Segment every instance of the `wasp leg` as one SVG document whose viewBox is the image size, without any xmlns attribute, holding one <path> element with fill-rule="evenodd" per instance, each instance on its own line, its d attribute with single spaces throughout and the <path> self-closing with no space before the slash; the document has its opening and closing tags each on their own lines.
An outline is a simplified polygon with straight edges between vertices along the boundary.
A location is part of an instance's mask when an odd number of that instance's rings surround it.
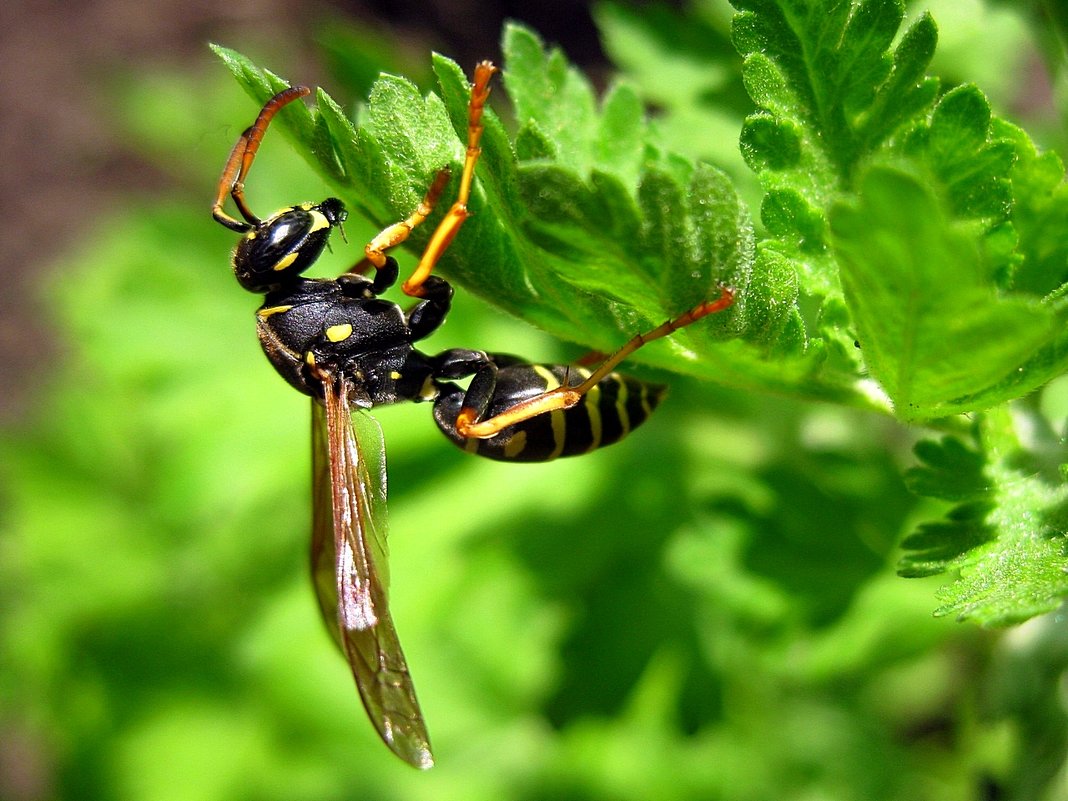
<svg viewBox="0 0 1068 801">
<path fill-rule="evenodd" d="M 354 270 L 341 274 L 336 280 L 348 296 L 369 298 L 380 296 L 396 283 L 399 275 L 399 267 L 397 261 L 391 257 L 386 257 L 382 266 L 376 270 L 373 280 Z"/>
<path fill-rule="evenodd" d="M 484 416 L 496 391 L 499 368 L 526 364 L 525 360 L 513 355 L 456 348 L 444 351 L 431 359 L 432 376 L 437 384 L 439 395 L 436 401 L 435 416 L 438 416 L 437 406 L 442 405 L 447 409 L 451 405 L 448 399 L 456 397 L 456 408 L 472 408 L 477 417 Z M 466 390 L 454 384 L 445 382 L 469 377 L 473 378 Z M 439 423 L 448 434 L 451 420 L 439 419 Z"/>
<path fill-rule="evenodd" d="M 414 306 L 407 314 L 407 318 L 411 341 L 417 341 L 425 337 L 441 326 L 451 308 L 451 302 L 453 295 L 453 290 L 450 284 L 438 276 L 429 276 L 424 285 L 423 299 Z"/>
<path fill-rule="evenodd" d="M 429 243 L 414 273 L 402 286 L 405 293 L 413 297 L 425 297 L 425 282 L 434 265 L 451 242 L 467 216 L 467 204 L 475 166 L 481 151 L 478 145 L 482 133 L 481 116 L 489 91 L 487 84 L 496 68 L 488 61 L 479 64 L 476 69 L 469 109 L 468 143 L 459 192 L 456 201 L 432 235 Z M 365 248 L 365 258 L 353 268 L 352 272 L 362 273 L 370 265 L 378 269 L 385 263 L 385 252 L 407 240 L 412 230 L 429 216 L 448 183 L 452 171 L 446 168 L 439 172 L 417 209 L 409 217 L 382 230 Z"/>
<path fill-rule="evenodd" d="M 485 352 L 459 348 L 454 348 L 442 352 L 431 359 L 434 379 L 446 380 L 459 379 L 474 375 L 494 358 Z"/>
<path fill-rule="evenodd" d="M 402 286 L 403 292 L 413 297 L 423 297 L 426 282 L 438 260 L 450 244 L 469 215 L 467 207 L 474 175 L 474 171 L 481 152 L 479 144 L 483 130 L 482 119 L 484 107 L 490 93 L 488 84 L 496 68 L 490 61 L 483 61 L 477 65 L 471 89 L 469 109 L 467 149 L 457 198 L 435 230 L 414 272 Z"/>
<path fill-rule="evenodd" d="M 404 220 L 390 225 L 375 236 L 365 247 L 365 257 L 350 272 L 363 273 L 372 265 L 377 271 L 383 268 L 387 261 L 386 251 L 406 241 L 412 230 L 423 222 L 429 216 L 448 183 L 451 172 L 447 167 L 438 172 L 430 187 L 415 211 Z"/>
<path fill-rule="evenodd" d="M 463 437 L 484 439 L 492 437 L 507 427 L 530 419 L 541 414 L 570 408 L 578 403 L 582 397 L 607 376 L 626 358 L 646 344 L 666 336 L 708 315 L 728 308 L 734 301 L 734 291 L 727 287 L 721 287 L 721 297 L 701 304 L 647 332 L 638 334 L 607 358 L 580 383 L 572 386 L 566 382 L 558 387 L 523 401 L 488 419 L 480 419 L 488 403 L 488 397 L 484 403 L 485 384 L 495 380 L 495 373 L 489 376 L 490 370 L 480 370 L 473 378 L 455 424 L 456 429 Z M 493 384 L 489 384 L 489 394 L 492 395 Z"/>
<path fill-rule="evenodd" d="M 225 226 L 239 233 L 245 233 L 262 221 L 251 211 L 244 200 L 244 183 L 270 122 L 280 109 L 292 101 L 310 94 L 310 88 L 303 86 L 294 86 L 277 93 L 263 106 L 255 122 L 241 134 L 228 157 L 219 181 L 217 193 L 212 209 L 213 218 Z M 228 193 L 246 222 L 241 222 L 225 212 L 222 207 Z"/>
</svg>

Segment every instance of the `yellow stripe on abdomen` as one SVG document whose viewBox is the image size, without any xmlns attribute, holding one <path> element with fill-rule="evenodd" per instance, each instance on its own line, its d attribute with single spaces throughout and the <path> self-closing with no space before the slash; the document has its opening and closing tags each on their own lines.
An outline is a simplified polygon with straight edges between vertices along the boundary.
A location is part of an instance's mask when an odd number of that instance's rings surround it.
<svg viewBox="0 0 1068 801">
<path fill-rule="evenodd" d="M 631 423 L 629 414 L 627 410 L 628 392 L 627 382 L 614 374 L 613 377 L 618 387 L 618 393 L 616 399 L 616 408 L 621 432 L 619 438 L 620 439 L 624 438 L 631 431 Z"/>
<path fill-rule="evenodd" d="M 550 411 L 550 424 L 553 436 L 553 450 L 546 458 L 546 460 L 554 459 L 560 456 L 563 451 L 566 438 L 566 422 L 564 412 L 560 410 Z M 550 370 L 541 365 L 532 365 L 532 368 L 545 383 L 545 391 L 553 390 L 560 386 L 560 382 Z"/>
<path fill-rule="evenodd" d="M 599 383 L 592 386 L 585 396 L 583 401 L 587 414 L 589 425 L 590 444 L 586 452 L 592 452 L 601 446 L 603 435 L 603 424 L 600 407 L 601 397 L 601 389 Z M 578 368 L 578 372 L 585 381 L 592 373 L 586 368 Z"/>
</svg>

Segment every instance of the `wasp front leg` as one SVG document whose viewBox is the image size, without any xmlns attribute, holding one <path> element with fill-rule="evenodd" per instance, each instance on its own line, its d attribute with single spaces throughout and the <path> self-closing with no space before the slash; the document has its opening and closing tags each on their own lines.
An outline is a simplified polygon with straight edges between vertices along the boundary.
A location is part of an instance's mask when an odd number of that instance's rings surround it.
<svg viewBox="0 0 1068 801">
<path fill-rule="evenodd" d="M 244 184 L 269 124 L 280 109 L 297 99 L 311 93 L 310 87 L 294 86 L 277 93 L 265 104 L 254 123 L 241 134 L 231 151 L 219 180 L 216 197 L 212 207 L 213 217 L 223 225 L 239 233 L 246 233 L 262 222 L 249 208 L 244 197 Z M 237 221 L 222 209 L 227 193 L 231 196 L 238 210 L 246 222 Z"/>
<path fill-rule="evenodd" d="M 351 272 L 361 273 L 365 271 L 368 264 L 380 271 L 387 263 L 387 251 L 405 242 L 413 230 L 425 221 L 432 211 L 448 184 L 451 173 L 450 169 L 446 168 L 439 171 L 427 192 L 413 213 L 402 221 L 392 224 L 377 234 L 365 247 L 365 258 Z"/>
<path fill-rule="evenodd" d="M 453 239 L 468 216 L 467 207 L 476 165 L 481 152 L 479 144 L 483 129 L 481 118 L 490 92 L 488 84 L 496 68 L 490 61 L 483 61 L 476 67 L 469 104 L 467 147 L 457 198 L 432 234 L 428 244 L 413 274 L 403 285 L 403 291 L 411 297 L 426 298 L 431 291 L 428 280 L 434 267 Z M 365 258 L 353 268 L 352 272 L 364 272 L 369 265 L 379 269 L 386 263 L 387 251 L 405 242 L 416 227 L 424 222 L 433 210 L 449 182 L 451 171 L 447 167 L 439 172 L 416 210 L 405 219 L 389 226 L 376 235 L 365 248 Z"/>
</svg>

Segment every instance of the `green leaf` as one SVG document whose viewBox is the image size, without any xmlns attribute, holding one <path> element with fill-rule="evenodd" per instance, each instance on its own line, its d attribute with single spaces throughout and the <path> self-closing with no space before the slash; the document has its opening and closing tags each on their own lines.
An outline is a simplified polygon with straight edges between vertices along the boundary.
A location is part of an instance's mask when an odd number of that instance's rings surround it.
<svg viewBox="0 0 1068 801">
<path fill-rule="evenodd" d="M 925 576 L 952 570 L 961 571 L 958 580 L 940 589 L 938 615 L 952 614 L 988 625 L 1008 625 L 1057 608 L 1068 591 L 1068 486 L 1059 472 L 1038 470 L 1016 441 L 1012 421 L 1006 411 L 998 410 L 979 419 L 980 447 L 970 447 L 956 438 L 921 442 L 915 450 L 924 465 L 909 471 L 909 487 L 919 494 L 962 501 L 940 521 L 924 523 L 902 542 L 906 553 L 898 569 L 904 576 Z"/>
<path fill-rule="evenodd" d="M 658 147 L 696 159 L 707 159 L 729 173 L 735 181 L 742 182 L 749 178 L 737 148 L 738 120 L 748 112 L 750 105 L 736 67 L 737 55 L 731 44 L 726 26 L 699 11 L 684 13 L 660 4 L 645 4 L 633 7 L 604 2 L 594 5 L 593 11 L 605 50 L 645 102 L 655 106 L 659 110 L 652 125 Z"/>
<path fill-rule="evenodd" d="M 895 49 L 890 49 L 903 19 L 903 4 L 895 0 L 868 0 L 852 3 L 811 0 L 783 4 L 769 0 L 732 0 L 739 12 L 734 21 L 734 43 L 745 59 L 743 70 L 746 87 L 759 110 L 746 120 L 741 137 L 742 152 L 751 168 L 759 174 L 767 194 L 760 213 L 765 226 L 782 241 L 781 251 L 797 260 L 803 291 L 817 296 L 837 293 L 837 267 L 827 248 L 827 214 L 837 195 L 851 188 L 858 165 L 889 144 L 890 137 L 904 124 L 919 117 L 934 99 L 938 82 L 922 77 L 937 40 L 933 23 L 926 15 L 915 22 Z"/>
<path fill-rule="evenodd" d="M 957 437 L 948 436 L 940 440 L 921 440 L 914 448 L 915 454 L 924 465 L 911 468 L 905 473 L 906 484 L 911 491 L 919 495 L 954 501 L 968 500 L 987 496 L 989 487 L 982 473 L 987 459 L 982 451 L 970 448 Z"/>
<path fill-rule="evenodd" d="M 879 143 L 886 141 L 902 124 L 918 116 L 931 105 L 938 91 L 939 83 L 937 79 L 925 76 L 925 72 L 934 54 L 937 41 L 937 27 L 929 14 L 923 13 L 904 34 L 897 48 L 893 51 L 891 71 L 886 80 L 875 91 L 868 109 L 858 116 L 859 128 L 866 149 L 871 150 Z"/>
<path fill-rule="evenodd" d="M 941 520 L 921 524 L 916 531 L 903 540 L 902 547 L 912 553 L 902 559 L 899 574 L 904 577 L 918 578 L 944 573 L 954 560 L 964 557 L 978 547 L 995 539 L 996 528 L 987 521 L 995 506 L 994 501 L 962 504 L 954 508 Z"/>
<path fill-rule="evenodd" d="M 503 84 L 521 120 L 514 146 L 492 109 L 485 112 L 481 159 L 469 207 L 473 213 L 440 264 L 441 272 L 470 291 L 560 337 L 605 351 L 718 294 L 720 284 L 733 286 L 741 299 L 752 288 L 753 225 L 728 178 L 715 168 L 658 152 L 634 88 L 617 82 L 599 102 L 588 80 L 526 28 L 505 28 Z M 349 205 L 383 226 L 409 214 L 439 168 L 452 166 L 454 192 L 467 142 L 468 76 L 451 60 L 436 55 L 433 65 L 440 93 L 425 96 L 405 79 L 385 75 L 375 82 L 359 127 L 348 121 L 325 92 L 319 94 L 319 110 L 301 117 L 295 133 L 333 145 L 304 151 Z M 780 370 L 753 366 L 772 348 L 795 354 L 805 350 L 794 285 L 776 272 L 756 280 L 755 295 L 776 308 L 773 314 L 745 302 L 641 351 L 638 358 L 674 370 L 725 379 L 718 352 L 723 339 L 740 336 L 759 346 L 738 354 L 728 380 L 781 385 Z M 280 82 L 228 50 L 219 53 L 257 101 L 265 98 Z M 414 232 L 406 246 L 415 252 L 425 244 L 437 216 Z"/>
<path fill-rule="evenodd" d="M 1028 298 L 999 296 L 991 284 L 984 261 L 969 230 L 949 224 L 936 198 L 911 175 L 887 168 L 873 169 L 863 178 L 858 205 L 838 205 L 832 218 L 836 252 L 841 262 L 843 284 L 867 365 L 894 403 L 897 414 L 906 419 L 930 418 L 988 406 L 1018 396 L 1022 387 L 1034 387 L 1048 379 L 1048 371 L 1030 363 L 1034 352 L 1057 341 L 1056 317 L 1051 308 Z"/>
<path fill-rule="evenodd" d="M 1055 162 L 1038 156 L 1025 134 L 993 117 L 983 93 L 965 84 L 934 103 L 939 81 L 924 75 L 938 39 L 934 21 L 923 14 L 902 32 L 903 6 L 899 1 L 738 0 L 731 36 L 745 59 L 741 78 L 758 107 L 741 126 L 740 152 L 765 188 L 759 211 L 768 236 L 758 243 L 745 205 L 725 173 L 665 150 L 659 127 L 646 121 L 636 84 L 620 78 L 599 99 L 589 80 L 528 29 L 512 24 L 504 32 L 505 71 L 493 86 L 497 103 L 506 90 L 517 120 L 513 139 L 490 109 L 484 119 L 483 153 L 469 205 L 473 214 L 441 262 L 441 273 L 465 289 L 557 336 L 603 352 L 716 294 L 722 282 L 735 288 L 737 301 L 732 309 L 638 352 L 637 360 L 747 388 L 762 388 L 871 406 L 882 403 L 864 379 L 876 378 L 902 418 L 916 420 L 982 408 L 1022 395 L 1068 367 L 1068 336 L 1057 336 L 1063 255 L 1058 226 L 1068 209 L 1056 192 Z M 466 138 L 468 78 L 458 65 L 439 55 L 433 62 L 439 92 L 427 96 L 405 79 L 382 76 L 356 126 L 321 92 L 319 113 L 283 115 L 309 160 L 347 203 L 381 227 L 409 214 L 440 167 L 452 166 L 454 193 Z M 648 20 L 607 5 L 601 11 L 619 53 L 638 40 L 663 53 L 672 15 L 658 12 Z M 874 174 L 911 174 L 925 185 L 917 206 L 871 197 Z M 281 83 L 233 53 L 221 54 L 258 100 Z M 678 68 L 684 79 L 699 51 L 697 35 L 686 34 Z M 684 115 L 697 90 L 684 82 L 665 116 Z M 424 246 L 437 215 L 405 244 L 413 254 Z M 636 56 L 631 62 L 647 88 L 653 61 Z M 1033 297 L 1040 286 L 1048 296 L 1043 304 Z"/>
<path fill-rule="evenodd" d="M 764 189 L 760 217 L 771 238 L 761 245 L 797 272 L 800 294 L 826 304 L 845 291 L 849 315 L 832 327 L 822 308 L 805 320 L 810 344 L 821 339 L 834 357 L 813 378 L 828 382 L 869 374 L 879 381 L 901 418 L 915 420 L 987 407 L 1022 395 L 1068 368 L 1068 340 L 1059 335 L 1061 293 L 1068 277 L 1064 246 L 1065 199 L 1059 159 L 1039 155 L 1024 132 L 992 116 L 989 102 L 979 89 L 965 83 L 936 100 L 940 81 L 925 74 L 936 49 L 937 28 L 930 14 L 921 14 L 903 33 L 904 5 L 898 0 L 735 0 L 734 43 L 744 58 L 743 78 L 757 110 L 745 120 L 739 144 L 746 162 L 759 176 Z M 913 191 L 873 203 L 871 174 L 911 173 L 927 195 L 911 207 Z M 843 348 L 851 330 L 862 346 L 856 355 Z M 859 204 L 862 212 L 858 217 L 840 209 Z M 1041 305 L 1022 295 L 1047 295 Z"/>
<path fill-rule="evenodd" d="M 1068 194 L 1063 161 L 1054 151 L 1040 153 L 1023 131 L 1007 123 L 995 121 L 1001 137 L 1014 140 L 1017 159 L 1010 173 L 1013 197 L 1012 224 L 1019 237 L 1019 262 L 1012 274 L 1012 287 L 1018 291 L 1039 296 L 1044 296 L 1064 286 L 1068 278 Z"/>
<path fill-rule="evenodd" d="M 1016 158 L 1016 146 L 1011 140 L 992 137 L 990 106 L 984 95 L 975 86 L 961 86 L 953 89 L 940 99 L 928 122 L 911 132 L 904 152 L 921 156 L 945 189 L 953 214 L 963 219 L 1007 217 L 1012 201 L 1009 172 Z"/>
</svg>

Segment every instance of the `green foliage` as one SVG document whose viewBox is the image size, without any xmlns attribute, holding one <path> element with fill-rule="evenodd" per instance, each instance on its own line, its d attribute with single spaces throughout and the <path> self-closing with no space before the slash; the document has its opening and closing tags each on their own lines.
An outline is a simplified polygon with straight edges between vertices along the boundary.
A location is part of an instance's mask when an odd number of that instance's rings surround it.
<svg viewBox="0 0 1068 801">
<path fill-rule="evenodd" d="M 946 220 L 935 197 L 913 176 L 888 168 L 873 168 L 862 177 L 858 205 L 837 207 L 833 223 L 844 291 L 854 313 L 857 335 L 868 366 L 895 403 L 897 414 L 907 419 L 927 419 L 986 407 L 1018 396 L 1063 370 L 1063 362 L 1034 358 L 1036 354 L 1059 339 L 1054 309 L 1034 299 L 1013 294 L 997 296 L 974 237 L 961 225 Z"/>
<path fill-rule="evenodd" d="M 548 338 L 471 300 L 473 295 L 582 349 L 607 349 L 732 284 L 736 307 L 639 352 L 639 361 L 673 374 L 670 401 L 633 439 L 595 455 L 539 467 L 487 464 L 449 447 L 421 407 L 378 410 L 389 452 L 393 611 L 434 739 L 439 766 L 427 776 L 394 763 L 367 726 L 345 667 L 320 624 L 306 574 L 307 405 L 267 367 L 252 336 L 252 307 L 222 266 L 234 236 L 209 222 L 206 200 L 234 133 L 284 81 L 230 50 L 217 51 L 255 102 L 243 104 L 197 81 L 147 81 L 122 107 L 147 157 L 201 188 L 168 204 L 134 198 L 129 211 L 95 225 L 46 290 L 69 347 L 58 381 L 41 393 L 40 417 L 0 445 L 6 504 L 0 548 L 0 738 L 42 753 L 51 783 L 41 798 L 222 798 L 678 798 L 1055 799 L 1065 760 L 1065 622 L 1045 614 L 1009 638 L 954 623 L 944 615 L 1002 626 L 1056 609 L 1068 591 L 1065 425 L 1068 403 L 1063 335 L 1068 258 L 1068 203 L 1062 159 L 998 116 L 981 89 L 929 76 L 939 35 L 933 17 L 891 0 L 736 0 L 735 10 L 598 7 L 596 16 L 621 73 L 599 98 L 588 79 L 523 26 L 508 26 L 492 102 L 512 114 L 488 112 L 470 219 L 440 266 L 459 289 L 454 314 L 427 351 L 458 345 L 563 359 Z M 352 264 L 372 231 L 409 213 L 442 165 L 458 176 L 466 132 L 467 77 L 456 63 L 434 56 L 431 92 L 395 75 L 370 80 L 360 30 L 335 29 L 327 39 L 342 91 L 366 99 L 352 119 L 325 91 L 280 113 L 247 184 L 254 210 L 327 195 L 313 173 L 356 212 L 320 272 L 334 275 Z M 437 216 L 413 235 L 402 271 L 424 244 Z M 902 478 L 913 437 L 900 422 L 928 425 Z M 391 50 L 397 73 L 430 76 Z M 287 162 L 282 133 L 307 165 Z"/>
<path fill-rule="evenodd" d="M 1068 362 L 1064 325 L 1068 204 L 1060 158 L 1037 150 L 1023 130 L 996 117 L 981 89 L 964 83 L 946 91 L 928 73 L 939 35 L 932 15 L 921 12 L 907 27 L 901 0 L 736 0 L 730 41 L 742 57 L 741 79 L 755 107 L 741 127 L 740 152 L 762 186 L 759 235 L 738 196 L 747 190 L 701 158 L 715 151 L 684 143 L 671 124 L 712 119 L 700 106 L 711 96 L 727 106 L 732 96 L 721 72 L 722 40 L 708 21 L 684 27 L 662 8 L 644 17 L 613 5 L 599 11 L 608 46 L 634 78 L 613 83 L 598 102 L 586 78 L 521 26 L 506 29 L 504 82 L 517 122 L 512 140 L 490 115 L 470 252 L 459 248 L 445 267 L 459 284 L 552 333 L 603 350 L 632 332 L 708 296 L 717 281 L 735 286 L 740 300 L 731 311 L 646 358 L 653 364 L 743 388 L 760 388 L 878 408 L 884 400 L 900 420 L 921 423 L 977 411 L 977 440 L 1016 440 L 1004 407 L 1064 372 Z M 902 574 L 916 576 L 960 570 L 962 579 L 944 590 L 938 611 L 994 624 L 1016 622 L 1053 608 L 1066 593 L 1060 482 L 1029 477 L 1013 465 L 1027 449 L 967 451 L 953 438 L 918 449 L 927 467 L 908 476 L 914 491 L 958 503 L 942 521 L 924 523 L 906 540 Z M 396 79 L 383 78 L 372 95 L 366 123 L 352 130 L 328 110 L 342 175 L 320 167 L 349 198 L 394 196 L 393 217 L 411 207 L 450 142 L 454 162 L 461 152 L 465 118 L 464 80 L 458 67 L 440 56 L 435 63 L 442 105 Z M 255 69 L 231 53 L 226 58 L 258 100 Z M 664 108 L 664 121 L 652 126 L 643 115 L 639 90 Z M 385 181 L 354 182 L 346 177 L 371 174 Z M 346 150 L 345 141 L 378 143 Z M 381 156 L 388 169 L 367 167 Z"/>
<path fill-rule="evenodd" d="M 795 282 L 787 269 L 765 269 L 759 285 L 750 287 L 753 252 L 752 223 L 724 173 L 704 163 L 693 164 L 658 149 L 651 141 L 637 94 L 624 82 L 612 87 L 599 105 L 587 79 L 525 29 L 514 26 L 505 30 L 505 85 L 521 119 L 513 147 L 496 116 L 486 113 L 480 188 L 470 202 L 473 215 L 443 261 L 442 272 L 472 292 L 562 338 L 607 351 L 633 335 L 718 294 L 718 284 L 732 285 L 744 300 L 699 329 L 649 347 L 638 357 L 661 367 L 711 378 L 734 372 L 737 383 L 780 386 L 794 378 L 760 360 L 760 352 L 799 353 L 804 347 Z M 439 55 L 434 65 L 443 101 L 433 94 L 424 99 L 413 84 L 399 78 L 384 76 L 372 91 L 364 124 L 355 129 L 323 92 L 318 116 L 301 111 L 286 119 L 307 147 L 303 153 L 344 199 L 382 225 L 406 215 L 418 202 L 437 169 L 461 163 L 466 134 L 467 80 L 458 66 Z M 252 96 L 261 102 L 285 84 L 231 51 L 218 50 Z M 733 349 L 729 362 L 715 346 L 731 335 L 756 344 L 751 353 Z M 331 152 L 318 147 L 324 132 L 336 143 Z M 369 198 L 389 201 L 389 211 L 370 207 Z M 413 248 L 424 245 L 427 229 L 412 237 Z"/>
<path fill-rule="evenodd" d="M 598 104 L 587 80 L 523 28 L 505 31 L 505 84 L 519 122 L 512 145 L 492 115 L 487 125 L 482 183 L 485 194 L 467 240 L 479 253 L 458 249 L 445 267 L 461 285 L 554 334 L 604 350 L 636 329 L 694 303 L 718 281 L 736 287 L 740 302 L 705 328 L 686 334 L 688 349 L 645 354 L 653 364 L 747 388 L 766 388 L 864 405 L 879 402 L 864 381 L 870 375 L 903 421 L 923 421 L 995 407 L 1021 397 L 1064 371 L 1068 358 L 1061 291 L 1066 276 L 1066 199 L 1061 161 L 1052 153 L 1040 154 L 1023 131 L 995 117 L 980 89 L 966 84 L 939 95 L 940 82 L 925 74 L 938 42 L 933 17 L 921 13 L 903 32 L 904 7 L 897 1 L 791 3 L 739 0 L 731 38 L 743 57 L 742 78 L 757 109 L 741 127 L 741 153 L 764 187 L 760 216 L 767 234 L 759 239 L 725 173 L 670 152 L 644 119 L 634 86 L 617 81 Z M 383 79 L 372 94 L 367 126 L 351 130 L 330 111 L 330 130 L 337 141 L 379 141 L 352 152 L 337 146 L 344 175 L 379 175 L 385 183 L 339 181 L 351 197 L 385 197 L 399 185 L 409 188 L 392 216 L 411 206 L 444 152 L 427 161 L 428 143 L 452 139 L 453 161 L 462 150 L 465 98 L 460 68 L 440 57 L 434 65 L 453 130 L 442 133 L 436 103 L 397 79 Z M 625 11 L 607 7 L 600 13 L 611 38 L 648 87 L 666 55 L 662 32 L 673 27 L 661 9 L 644 28 Z M 662 100 L 677 117 L 692 117 L 697 95 L 710 88 L 679 55 L 682 82 L 677 97 Z M 1052 548 L 1034 556 L 1050 576 L 1064 567 L 1060 552 Z M 232 54 L 230 63 L 253 90 L 255 69 Z M 1033 606 L 1021 600 L 1021 611 L 983 619 L 1006 621 L 1028 616 Z M 635 43 L 650 42 L 658 58 L 642 58 Z M 388 152 L 387 167 L 376 171 L 367 163 Z M 941 527 L 923 529 L 925 540 L 938 539 Z"/>
<path fill-rule="evenodd" d="M 1044 470 L 1015 440 L 1012 425 L 1005 414 L 988 414 L 978 432 L 978 447 L 970 448 L 956 437 L 921 442 L 915 449 L 924 466 L 913 468 L 906 477 L 913 492 L 958 503 L 941 521 L 922 524 L 902 545 L 908 553 L 901 563 L 904 576 L 927 575 L 953 569 L 962 571 L 960 580 L 939 592 L 943 604 L 935 614 L 957 614 L 959 618 L 997 624 L 1014 623 L 1057 608 L 1068 591 L 1068 575 L 1063 567 L 1068 544 L 1068 488 L 1064 469 Z"/>
</svg>

